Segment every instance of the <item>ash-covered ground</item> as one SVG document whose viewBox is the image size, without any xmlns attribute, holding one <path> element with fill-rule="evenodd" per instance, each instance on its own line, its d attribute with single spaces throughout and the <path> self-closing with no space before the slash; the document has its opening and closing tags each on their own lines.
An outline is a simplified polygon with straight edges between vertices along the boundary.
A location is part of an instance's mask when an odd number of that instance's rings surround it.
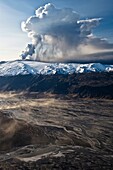
<svg viewBox="0 0 113 170">
<path fill-rule="evenodd" d="M 43 170 L 58 169 L 73 170 L 77 169 L 92 170 L 101 170 L 103 169 L 108 170 L 113 169 L 113 100 L 106 99 L 86 98 L 76 98 L 71 95 L 58 95 L 46 93 L 40 93 L 36 92 L 28 93 L 21 93 L 1 92 L 0 95 L 0 170 L 36 170 L 40 169 Z"/>
</svg>

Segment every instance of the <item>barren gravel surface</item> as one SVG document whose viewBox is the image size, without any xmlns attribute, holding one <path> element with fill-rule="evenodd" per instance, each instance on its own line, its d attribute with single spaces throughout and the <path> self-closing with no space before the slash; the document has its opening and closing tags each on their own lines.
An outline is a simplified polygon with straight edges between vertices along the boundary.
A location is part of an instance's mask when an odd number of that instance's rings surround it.
<svg viewBox="0 0 113 170">
<path fill-rule="evenodd" d="M 0 94 L 0 170 L 39 170 L 37 169 L 46 170 L 55 169 L 73 170 L 77 169 L 82 170 L 103 170 L 113 170 L 113 100 L 106 99 L 84 98 L 74 98 L 72 95 L 68 96 L 64 96 L 51 94 L 29 93 L 23 93 L 5 92 Z"/>
</svg>

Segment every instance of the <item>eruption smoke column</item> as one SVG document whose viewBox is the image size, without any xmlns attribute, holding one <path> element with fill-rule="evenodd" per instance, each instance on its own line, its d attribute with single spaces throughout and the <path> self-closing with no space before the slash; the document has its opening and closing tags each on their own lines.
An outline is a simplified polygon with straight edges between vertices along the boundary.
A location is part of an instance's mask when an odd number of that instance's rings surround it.
<svg viewBox="0 0 113 170">
<path fill-rule="evenodd" d="M 28 44 L 26 48 L 25 47 L 25 51 L 23 51 L 23 53 L 21 55 L 22 59 L 26 59 L 26 58 L 28 55 L 31 56 L 35 53 L 35 46 L 31 44 Z"/>
<path fill-rule="evenodd" d="M 92 31 L 92 29 L 98 25 L 101 19 L 102 18 L 96 18 L 84 20 L 80 20 L 80 16 L 76 12 L 69 8 L 60 9 L 56 9 L 53 4 L 49 3 L 39 8 L 35 11 L 35 15 L 28 18 L 26 22 L 22 22 L 21 27 L 23 31 L 28 33 L 28 37 L 30 37 L 32 41 L 31 44 L 28 44 L 25 50 L 26 51 L 23 51 L 21 55 L 23 60 L 24 59 L 28 56 L 30 56 L 33 60 L 50 61 L 58 61 L 81 60 L 85 60 L 85 56 L 88 54 L 90 57 L 90 54 L 94 53 L 103 52 L 104 47 L 108 48 L 106 49 L 111 49 L 111 48 L 108 42 L 100 39 L 93 36 Z"/>
</svg>

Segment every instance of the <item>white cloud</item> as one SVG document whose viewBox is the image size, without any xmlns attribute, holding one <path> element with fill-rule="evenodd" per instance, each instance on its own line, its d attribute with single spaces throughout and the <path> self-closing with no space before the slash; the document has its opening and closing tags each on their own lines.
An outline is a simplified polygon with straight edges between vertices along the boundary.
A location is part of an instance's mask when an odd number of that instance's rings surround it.
<svg viewBox="0 0 113 170">
<path fill-rule="evenodd" d="M 113 51 L 113 44 L 109 44 L 107 41 L 94 36 L 91 30 L 100 24 L 101 18 L 96 18 L 80 20 L 80 18 L 79 14 L 74 11 L 70 8 L 58 9 L 52 4 L 49 3 L 39 8 L 35 11 L 35 15 L 27 19 L 27 21 L 22 22 L 21 26 L 23 31 L 27 32 L 32 41 L 30 46 L 29 44 L 26 48 L 28 50 L 26 53 L 26 49 L 22 54 L 22 57 L 25 57 L 30 56 L 34 59 L 39 60 L 49 61 L 47 60 L 54 61 L 60 61 L 75 60 L 73 61 L 84 60 L 85 62 L 86 56 L 89 56 L 89 61 L 92 60 L 93 54 L 94 54 L 95 61 L 99 56 L 100 58 L 100 53 L 103 54 L 105 50 L 107 55 L 103 55 L 103 60 L 108 56 L 110 51 L 110 57 L 112 58 L 111 52 Z"/>
</svg>

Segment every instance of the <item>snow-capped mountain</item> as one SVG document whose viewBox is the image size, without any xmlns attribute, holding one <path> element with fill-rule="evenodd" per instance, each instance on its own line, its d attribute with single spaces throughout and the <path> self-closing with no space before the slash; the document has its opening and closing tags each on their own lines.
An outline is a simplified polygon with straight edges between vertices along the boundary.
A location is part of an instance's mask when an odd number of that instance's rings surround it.
<svg viewBox="0 0 113 170">
<path fill-rule="evenodd" d="M 18 60 L 16 61 L 0 62 L 0 76 L 10 76 L 19 75 L 34 74 L 42 74 L 46 75 L 53 74 L 69 74 L 78 73 L 95 72 L 106 72 L 113 71 L 113 65 L 105 65 L 98 63 L 83 64 L 69 63 L 46 63 L 34 61 L 26 61 Z"/>
</svg>

